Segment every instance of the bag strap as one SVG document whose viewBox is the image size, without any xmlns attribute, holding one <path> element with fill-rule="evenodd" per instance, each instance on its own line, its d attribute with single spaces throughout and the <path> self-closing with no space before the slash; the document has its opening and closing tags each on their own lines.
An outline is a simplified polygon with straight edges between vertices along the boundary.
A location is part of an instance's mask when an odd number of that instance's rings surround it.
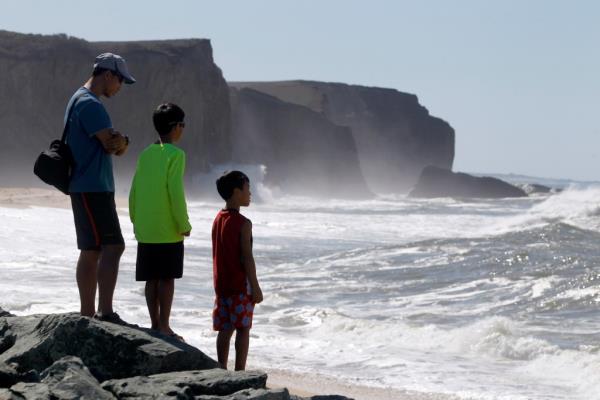
<svg viewBox="0 0 600 400">
<path fill-rule="evenodd" d="M 64 145 L 65 142 L 70 120 L 75 105 L 80 98 L 87 94 L 85 91 L 76 96 L 75 98 L 69 109 L 68 114 L 63 131 L 62 138 L 61 136 L 61 141 Z"/>
</svg>

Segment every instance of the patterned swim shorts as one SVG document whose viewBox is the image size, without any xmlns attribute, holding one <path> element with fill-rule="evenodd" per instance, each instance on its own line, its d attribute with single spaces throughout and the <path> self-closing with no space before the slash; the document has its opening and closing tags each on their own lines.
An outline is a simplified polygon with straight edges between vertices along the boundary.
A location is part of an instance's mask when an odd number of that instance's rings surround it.
<svg viewBox="0 0 600 400">
<path fill-rule="evenodd" d="M 213 329 L 216 331 L 230 330 L 244 328 L 251 328 L 252 324 L 254 305 L 251 300 L 251 296 L 244 294 L 240 294 L 228 297 L 216 297 L 213 312 Z"/>
</svg>

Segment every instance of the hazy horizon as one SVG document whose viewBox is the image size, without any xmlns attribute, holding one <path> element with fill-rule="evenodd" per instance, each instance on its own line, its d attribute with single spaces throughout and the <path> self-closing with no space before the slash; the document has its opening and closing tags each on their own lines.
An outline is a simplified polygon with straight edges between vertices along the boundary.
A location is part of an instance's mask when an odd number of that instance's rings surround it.
<svg viewBox="0 0 600 400">
<path fill-rule="evenodd" d="M 464 0 L 452 3 L 430 0 L 416 3 L 405 1 L 378 1 L 367 4 L 356 1 L 300 2 L 265 1 L 249 4 L 230 4 L 175 0 L 167 5 L 156 2 L 133 1 L 126 4 L 110 0 L 94 4 L 66 0 L 50 3 L 23 0 L 19 2 L 5 2 L 0 19 L 0 29 L 23 33 L 52 34 L 61 33 L 91 41 L 114 41 L 204 38 L 211 40 L 215 61 L 228 81 L 265 81 L 302 79 L 391 88 L 415 94 L 432 115 L 447 120 L 456 131 L 455 171 L 522 175 L 590 181 L 599 181 L 600 126 L 595 117 L 599 102 L 600 84 L 596 74 L 600 69 L 600 57 L 596 51 L 600 30 L 596 22 L 600 14 L 600 4 L 590 1 L 567 2 L 534 0 L 523 2 L 513 0 L 497 3 Z"/>
</svg>

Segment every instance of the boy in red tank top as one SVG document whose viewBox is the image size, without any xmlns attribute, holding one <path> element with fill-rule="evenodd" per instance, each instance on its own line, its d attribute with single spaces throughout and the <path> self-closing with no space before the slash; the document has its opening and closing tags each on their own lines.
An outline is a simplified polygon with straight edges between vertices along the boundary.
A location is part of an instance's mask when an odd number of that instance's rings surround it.
<svg viewBox="0 0 600 400">
<path fill-rule="evenodd" d="M 221 176 L 216 182 L 218 192 L 226 202 L 225 208 L 219 211 L 214 221 L 212 229 L 213 277 L 216 297 L 213 312 L 213 329 L 219 332 L 216 341 L 218 360 L 222 368 L 227 369 L 230 341 L 234 331 L 236 332 L 235 347 L 236 353 L 235 370 L 244 370 L 247 358 L 254 306 L 264 300 L 256 275 L 256 269 L 252 251 L 252 223 L 239 212 L 241 206 L 249 206 L 251 197 L 249 177 L 239 171 L 230 171 Z"/>
</svg>

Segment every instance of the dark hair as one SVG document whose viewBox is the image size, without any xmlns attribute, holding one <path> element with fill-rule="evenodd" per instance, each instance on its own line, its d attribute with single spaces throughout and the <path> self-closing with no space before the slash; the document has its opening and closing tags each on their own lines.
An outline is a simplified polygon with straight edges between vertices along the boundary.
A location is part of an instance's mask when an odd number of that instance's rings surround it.
<svg viewBox="0 0 600 400">
<path fill-rule="evenodd" d="M 235 170 L 233 171 L 226 171 L 222 176 L 218 178 L 216 182 L 217 190 L 221 197 L 225 200 L 229 200 L 232 196 L 235 188 L 242 190 L 245 183 L 249 183 L 250 181 L 247 175 L 240 171 Z"/>
<path fill-rule="evenodd" d="M 154 126 L 159 135 L 163 136 L 168 135 L 176 124 L 184 121 L 185 113 L 180 107 L 175 104 L 171 103 L 163 103 L 158 106 L 155 110 L 153 114 L 153 120 Z"/>
</svg>

